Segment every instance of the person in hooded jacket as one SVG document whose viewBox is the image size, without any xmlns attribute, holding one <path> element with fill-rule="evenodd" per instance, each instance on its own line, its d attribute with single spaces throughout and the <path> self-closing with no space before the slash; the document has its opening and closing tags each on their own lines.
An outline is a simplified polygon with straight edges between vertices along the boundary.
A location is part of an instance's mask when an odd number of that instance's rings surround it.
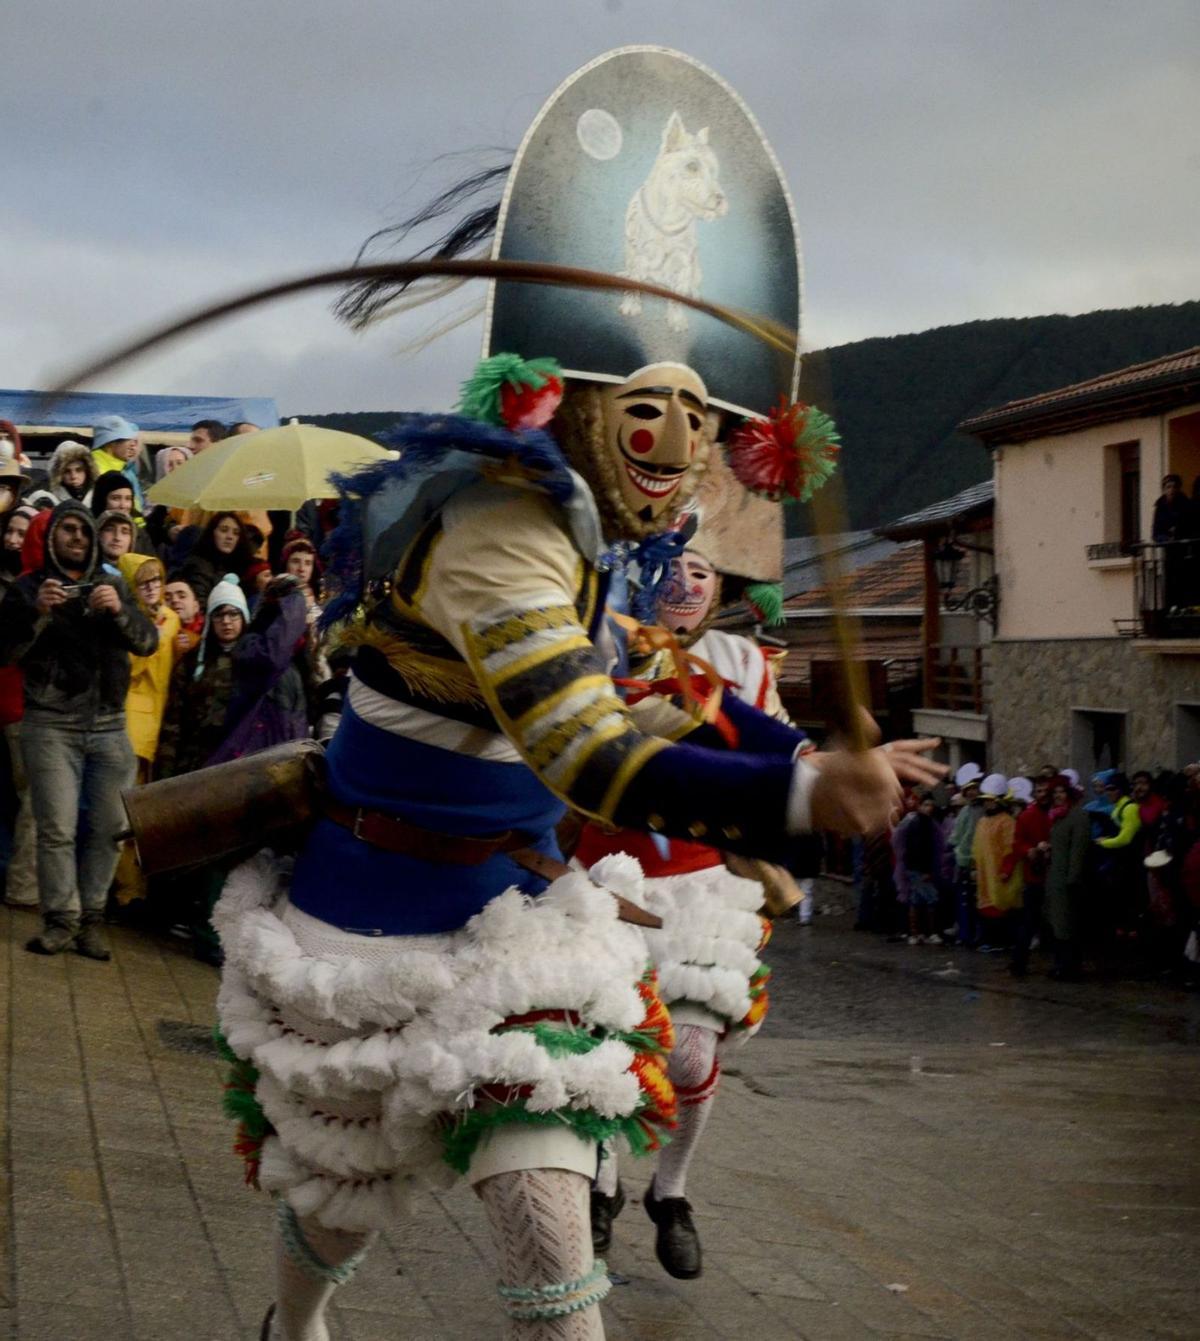
<svg viewBox="0 0 1200 1341">
<path fill-rule="evenodd" d="M 181 654 L 177 641 L 180 625 L 179 617 L 164 601 L 165 576 L 162 563 L 158 558 L 126 553 L 118 562 L 120 573 L 129 589 L 134 592 L 139 607 L 158 629 L 158 646 L 150 655 L 131 658 L 131 675 L 126 707 L 128 733 L 138 761 L 139 782 L 148 782 L 155 757 L 173 669 Z"/>
<path fill-rule="evenodd" d="M 23 676 L 19 666 L 0 666 L 0 723 L 7 748 L 6 801 L 5 807 L 9 824 L 9 843 L 5 870 L 4 901 L 12 907 L 34 908 L 38 905 L 36 869 L 36 831 L 29 794 L 28 778 L 20 746 L 20 724 L 23 713 Z M 20 505 L 0 517 L 4 539 L 0 548 L 0 598 L 16 580 L 22 570 L 22 548 L 28 528 L 37 514 L 36 509 Z"/>
<path fill-rule="evenodd" d="M 48 488 L 58 502 L 73 499 L 87 505 L 91 504 L 91 493 L 99 474 L 95 460 L 89 448 L 83 443 L 68 439 L 58 444 L 51 457 L 48 473 Z"/>
<path fill-rule="evenodd" d="M 159 635 L 157 649 L 147 657 L 135 656 L 130 659 L 130 684 L 126 702 L 127 729 L 136 759 L 138 784 L 150 781 L 174 665 L 181 655 L 177 640 L 181 622 L 175 612 L 164 603 L 164 571 L 160 559 L 125 553 L 118 562 L 120 573 L 129 589 L 134 593 L 139 607 L 154 623 Z M 146 882 L 138 865 L 132 844 L 126 844 L 122 851 L 116 874 L 115 896 L 121 904 L 146 896 Z"/>
<path fill-rule="evenodd" d="M 71 499 L 55 507 L 46 535 L 44 567 L 20 576 L 0 603 L 0 664 L 20 664 L 24 673 L 24 716 L 20 736 L 37 827 L 37 862 L 43 929 L 26 947 L 36 954 L 56 954 L 72 947 L 89 958 L 109 958 L 100 928 L 117 857 L 116 836 L 125 825 L 120 794 L 135 778 L 134 756 L 126 733 L 125 704 L 130 678 L 129 655 L 148 656 L 157 648 L 158 631 L 137 606 L 122 579 L 99 566 L 95 521 L 89 510 Z M 88 811 L 87 836 L 76 856 L 81 801 Z"/>
<path fill-rule="evenodd" d="M 93 486 L 90 505 L 92 513 L 98 520 L 114 512 L 128 516 L 133 524 L 133 552 L 153 556 L 155 552 L 152 538 L 145 529 L 145 520 L 136 508 L 136 496 L 126 476 L 122 472 L 110 471 L 101 475 Z"/>
<path fill-rule="evenodd" d="M 174 514 L 175 510 L 163 504 L 157 504 L 150 509 L 146 517 L 146 528 L 160 556 L 166 556 L 179 538 L 182 526 Z M 161 447 L 154 457 L 153 471 L 156 485 L 175 469 L 192 459 L 193 454 L 190 448 L 182 445 L 174 444 Z"/>
<path fill-rule="evenodd" d="M 143 482 L 140 468 L 143 454 L 137 425 L 117 415 L 98 418 L 93 427 L 93 453 L 98 475 L 115 471 L 125 475 L 134 493 L 133 505 L 140 511 L 144 508 Z"/>
<path fill-rule="evenodd" d="M 38 508 L 22 503 L 0 517 L 0 528 L 2 532 L 0 550 L 0 567 L 9 577 L 14 578 L 19 575 L 22 569 L 21 557 L 25 538 L 31 524 L 39 514 Z"/>
</svg>

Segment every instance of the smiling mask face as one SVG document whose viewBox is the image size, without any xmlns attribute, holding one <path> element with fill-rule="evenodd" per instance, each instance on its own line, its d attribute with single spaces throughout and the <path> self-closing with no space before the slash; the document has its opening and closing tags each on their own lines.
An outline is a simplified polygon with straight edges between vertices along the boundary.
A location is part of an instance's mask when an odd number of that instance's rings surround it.
<svg viewBox="0 0 1200 1341">
<path fill-rule="evenodd" d="M 684 477 L 702 449 L 707 399 L 705 385 L 695 372 L 681 364 L 667 363 L 644 367 L 620 385 L 606 387 L 603 393 L 605 438 L 623 504 L 644 524 L 666 516 L 681 500 L 679 494 Z"/>
<path fill-rule="evenodd" d="M 692 633 L 704 622 L 714 604 L 719 586 L 719 576 L 708 561 L 694 551 L 687 551 L 680 557 L 672 561 L 670 578 L 663 596 L 658 605 L 658 619 L 661 625 L 677 635 Z"/>
</svg>

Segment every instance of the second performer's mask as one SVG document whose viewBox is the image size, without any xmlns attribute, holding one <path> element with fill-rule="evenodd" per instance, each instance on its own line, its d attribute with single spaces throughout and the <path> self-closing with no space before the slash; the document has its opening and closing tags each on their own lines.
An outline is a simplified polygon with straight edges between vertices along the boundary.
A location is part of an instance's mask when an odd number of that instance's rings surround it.
<svg viewBox="0 0 1200 1341">
<path fill-rule="evenodd" d="M 665 592 L 658 605 L 658 620 L 661 625 L 677 635 L 691 635 L 704 623 L 717 601 L 721 578 L 710 563 L 701 555 L 690 550 L 672 561 L 670 578 Z"/>
</svg>

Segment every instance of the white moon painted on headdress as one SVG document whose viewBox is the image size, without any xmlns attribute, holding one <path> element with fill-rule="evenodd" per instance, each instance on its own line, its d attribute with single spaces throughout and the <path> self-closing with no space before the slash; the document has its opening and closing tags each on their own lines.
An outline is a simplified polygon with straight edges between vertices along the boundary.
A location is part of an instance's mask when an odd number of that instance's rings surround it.
<svg viewBox="0 0 1200 1341">
<path fill-rule="evenodd" d="M 623 142 L 622 130 L 616 119 L 607 111 L 597 108 L 590 108 L 582 113 L 577 121 L 576 130 L 580 145 L 589 156 L 600 161 L 612 160 L 620 153 Z"/>
</svg>

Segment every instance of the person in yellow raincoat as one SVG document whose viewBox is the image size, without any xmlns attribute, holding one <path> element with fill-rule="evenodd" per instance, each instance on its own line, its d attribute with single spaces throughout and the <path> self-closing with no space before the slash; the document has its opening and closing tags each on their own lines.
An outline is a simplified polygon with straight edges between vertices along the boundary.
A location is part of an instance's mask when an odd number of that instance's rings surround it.
<svg viewBox="0 0 1200 1341">
<path fill-rule="evenodd" d="M 175 638 L 181 629 L 178 615 L 164 603 L 165 574 L 162 562 L 156 558 L 128 552 L 118 560 L 120 572 L 144 613 L 154 622 L 159 634 L 158 648 L 149 657 L 132 656 L 130 686 L 126 702 L 127 729 L 138 763 L 138 782 L 149 781 L 150 766 L 155 757 L 172 672 L 179 653 Z"/>
<path fill-rule="evenodd" d="M 120 573 L 142 610 L 156 626 L 159 636 L 157 649 L 148 656 L 130 656 L 130 684 L 126 701 L 127 732 L 137 760 L 137 783 L 142 784 L 150 781 L 174 666 L 180 655 L 177 638 L 181 626 L 179 616 L 164 603 L 165 572 L 162 562 L 156 558 L 129 552 L 118 559 Z M 145 879 L 137 865 L 132 847 L 127 845 L 122 851 L 115 877 L 116 895 L 119 902 L 126 903 L 146 895 Z"/>
<path fill-rule="evenodd" d="M 977 879 L 977 907 L 980 920 L 980 949 L 1003 946 L 1010 940 L 1012 915 L 1023 906 L 1023 873 L 1014 851 L 1015 819 L 1004 807 L 1003 799 L 1008 792 L 1008 781 L 1002 774 L 991 774 L 983 780 L 980 789 L 984 812 L 977 824 L 973 840 L 972 853 Z"/>
</svg>

